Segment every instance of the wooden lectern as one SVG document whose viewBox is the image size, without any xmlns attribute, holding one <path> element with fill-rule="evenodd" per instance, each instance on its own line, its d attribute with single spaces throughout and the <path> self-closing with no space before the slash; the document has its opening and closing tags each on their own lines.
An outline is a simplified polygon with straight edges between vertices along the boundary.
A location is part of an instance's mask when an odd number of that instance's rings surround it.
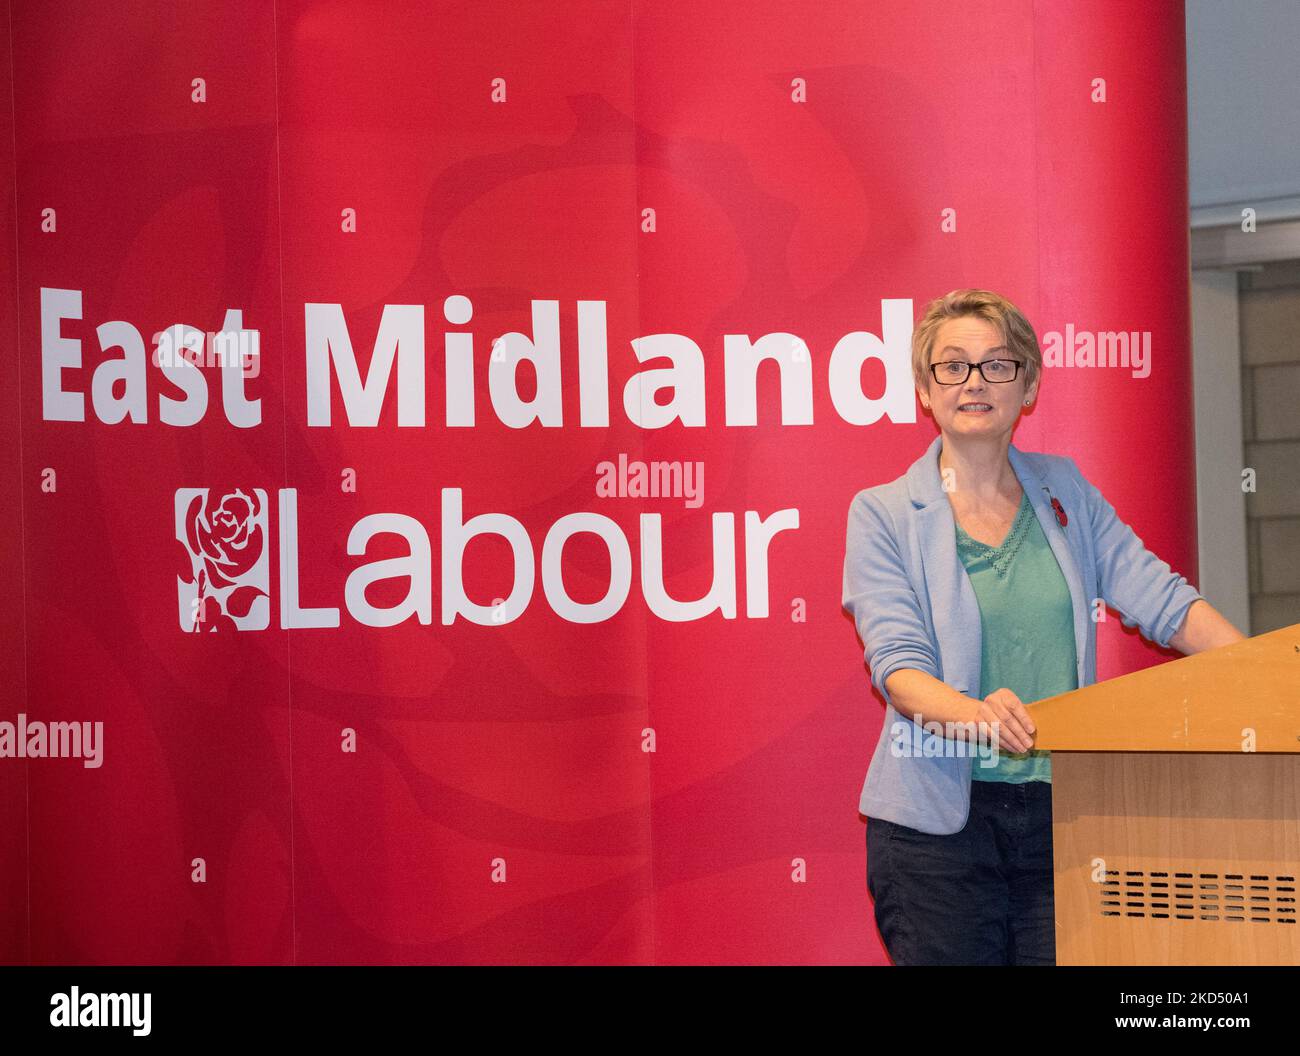
<svg viewBox="0 0 1300 1056">
<path fill-rule="evenodd" d="M 1057 964 L 1121 964 L 1125 965 L 1300 964 L 1300 700 L 1300 623 L 1034 703 L 1035 747 L 1051 750 Z"/>
</svg>

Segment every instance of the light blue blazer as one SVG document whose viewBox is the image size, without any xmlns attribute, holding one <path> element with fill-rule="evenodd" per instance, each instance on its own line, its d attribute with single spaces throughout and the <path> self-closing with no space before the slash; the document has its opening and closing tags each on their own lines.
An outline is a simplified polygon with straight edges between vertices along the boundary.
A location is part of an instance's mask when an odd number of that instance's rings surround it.
<svg viewBox="0 0 1300 1056">
<path fill-rule="evenodd" d="M 979 694 L 981 669 L 981 620 L 977 596 L 956 550 L 955 518 L 941 483 L 938 458 L 943 436 L 937 436 L 924 454 L 897 480 L 857 492 L 849 509 L 843 583 L 843 606 L 854 618 L 874 685 L 886 701 L 885 721 L 861 791 L 859 812 L 934 834 L 952 834 L 964 828 L 969 812 L 972 757 L 955 755 L 939 733 L 924 734 L 894 708 L 884 684 L 891 673 L 902 668 L 920 669 L 974 699 Z M 1011 443 L 1007 455 L 1062 569 L 1072 600 L 1079 687 L 1096 682 L 1096 626 L 1091 616 L 1093 598 L 1101 598 L 1121 615 L 1121 622 L 1164 648 L 1181 626 L 1190 605 L 1203 595 L 1149 550 L 1093 484 L 1084 478 L 1072 458 L 1019 450 Z M 891 733 L 901 721 L 909 743 L 923 742 L 928 754 L 891 750 Z M 1051 502 L 1054 497 L 1061 504 L 1068 524 L 1061 525 Z"/>
</svg>

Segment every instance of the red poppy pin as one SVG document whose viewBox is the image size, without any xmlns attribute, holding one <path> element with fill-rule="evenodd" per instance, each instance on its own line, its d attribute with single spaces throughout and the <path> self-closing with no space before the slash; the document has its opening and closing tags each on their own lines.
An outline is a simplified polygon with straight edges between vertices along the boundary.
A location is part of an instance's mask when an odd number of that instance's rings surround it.
<svg viewBox="0 0 1300 1056">
<path fill-rule="evenodd" d="M 1051 504 L 1055 512 L 1059 524 L 1063 527 L 1068 526 L 1068 517 L 1061 504 L 1057 498 L 1051 496 Z"/>
</svg>

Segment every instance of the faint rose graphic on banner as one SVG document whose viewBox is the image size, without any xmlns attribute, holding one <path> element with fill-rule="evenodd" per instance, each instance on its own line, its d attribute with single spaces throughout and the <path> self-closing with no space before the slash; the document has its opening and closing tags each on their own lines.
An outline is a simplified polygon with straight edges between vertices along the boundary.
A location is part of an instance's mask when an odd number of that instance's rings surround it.
<svg viewBox="0 0 1300 1056">
<path fill-rule="evenodd" d="M 175 492 L 175 514 L 176 536 L 189 556 L 189 570 L 183 570 L 177 579 L 178 615 L 182 631 L 263 630 L 269 625 L 269 560 L 267 552 L 267 497 L 264 489 L 220 491 L 205 488 L 181 488 Z"/>
</svg>

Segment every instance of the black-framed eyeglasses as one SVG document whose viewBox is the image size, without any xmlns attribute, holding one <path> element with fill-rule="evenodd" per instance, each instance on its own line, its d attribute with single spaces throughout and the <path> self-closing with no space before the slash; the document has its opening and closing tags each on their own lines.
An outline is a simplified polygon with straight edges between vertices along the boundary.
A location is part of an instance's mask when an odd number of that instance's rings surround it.
<svg viewBox="0 0 1300 1056">
<path fill-rule="evenodd" d="M 978 368 L 984 380 L 989 383 L 1000 384 L 1015 380 L 1021 365 L 1020 361 L 1008 359 L 990 359 L 976 364 L 960 360 L 945 361 L 931 364 L 930 371 L 937 382 L 942 385 L 952 385 L 964 383 L 968 379 L 971 368 Z"/>
</svg>

